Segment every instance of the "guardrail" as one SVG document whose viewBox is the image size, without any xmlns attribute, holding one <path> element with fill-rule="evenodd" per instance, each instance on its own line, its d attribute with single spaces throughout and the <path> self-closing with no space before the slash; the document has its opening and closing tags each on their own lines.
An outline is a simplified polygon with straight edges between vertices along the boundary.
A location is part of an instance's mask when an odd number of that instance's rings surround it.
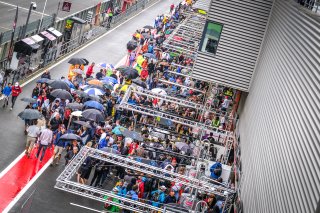
<svg viewBox="0 0 320 213">
<path fill-rule="evenodd" d="M 320 1 L 318 0 L 294 0 L 298 3 L 309 10 L 320 15 Z"/>
<path fill-rule="evenodd" d="M 106 25 L 107 20 L 100 24 L 102 26 L 97 26 L 91 29 L 87 32 L 80 36 L 76 37 L 69 41 L 64 43 L 59 47 L 53 49 L 45 53 L 46 57 L 45 56 L 42 62 L 30 69 L 30 62 L 23 65 L 19 67 L 11 73 L 11 75 L 7 77 L 6 82 L 23 81 L 36 74 L 40 70 L 45 68 L 60 59 L 64 56 L 70 53 L 81 46 L 86 44 L 91 41 L 101 36 L 109 30 L 113 28 L 122 23 L 131 17 L 145 8 L 145 6 L 150 5 L 158 0 L 143 0 L 128 8 L 126 11 L 118 15 L 114 16 L 110 24 L 110 28 L 102 27 Z"/>
</svg>

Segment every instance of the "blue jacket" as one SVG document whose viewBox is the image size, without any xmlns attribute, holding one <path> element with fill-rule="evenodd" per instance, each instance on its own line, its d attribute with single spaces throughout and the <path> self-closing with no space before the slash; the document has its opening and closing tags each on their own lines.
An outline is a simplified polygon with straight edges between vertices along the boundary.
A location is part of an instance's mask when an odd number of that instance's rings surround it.
<svg viewBox="0 0 320 213">
<path fill-rule="evenodd" d="M 119 190 L 117 195 L 123 197 L 127 194 L 127 192 L 126 187 L 117 186 L 116 188 Z"/>
<path fill-rule="evenodd" d="M 127 193 L 127 197 L 131 197 L 132 200 L 138 200 L 138 194 L 134 191 L 132 190 Z"/>
<path fill-rule="evenodd" d="M 215 169 L 219 167 L 222 168 L 222 164 L 220 162 L 216 162 L 216 163 L 212 165 L 210 169 L 211 175 L 210 177 L 214 179 L 218 179 L 221 175 L 216 175 L 214 172 Z"/>
<path fill-rule="evenodd" d="M 152 206 L 159 207 L 160 205 L 160 204 L 164 203 L 164 201 L 166 197 L 165 193 L 163 191 L 159 190 L 154 190 L 156 191 L 151 192 L 151 196 L 153 196 L 157 191 L 159 194 L 159 198 L 157 202 L 156 201 L 152 201 Z"/>
<path fill-rule="evenodd" d="M 110 141 L 105 138 L 104 138 L 99 142 L 98 147 L 98 149 L 100 149 L 108 146 L 108 142 Z"/>
<path fill-rule="evenodd" d="M 63 135 L 62 132 L 57 132 L 56 134 L 56 138 L 54 142 L 54 145 L 57 146 L 61 147 L 65 147 L 65 141 L 63 140 L 59 140 L 62 135 Z"/>
<path fill-rule="evenodd" d="M 8 86 L 4 87 L 4 88 L 2 92 L 5 96 L 9 96 L 10 95 L 12 91 L 11 87 Z"/>
</svg>

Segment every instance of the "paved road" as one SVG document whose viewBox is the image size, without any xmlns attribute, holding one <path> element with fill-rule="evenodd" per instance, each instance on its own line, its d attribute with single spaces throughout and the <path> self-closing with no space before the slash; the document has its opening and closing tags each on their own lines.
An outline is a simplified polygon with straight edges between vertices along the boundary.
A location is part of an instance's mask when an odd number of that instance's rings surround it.
<svg viewBox="0 0 320 213">
<path fill-rule="evenodd" d="M 21 25 L 25 24 L 30 4 L 31 0 L 0 0 L 0 32 L 3 32 L 12 29 L 12 25 L 16 12 L 16 6 L 18 1 L 19 7 L 19 16 L 17 26 L 21 26 Z M 86 1 L 80 0 L 72 0 L 71 12 L 67 12 L 59 11 L 58 18 L 63 18 L 84 9 L 98 4 L 99 0 L 90 0 Z M 32 11 L 29 22 L 31 22 L 41 18 L 45 2 L 45 0 L 33 0 L 37 5 L 37 9 L 34 11 Z M 58 6 L 59 1 L 64 2 L 61 0 L 47 0 L 47 3 L 45 11 L 45 16 L 51 16 L 52 14 L 57 12 Z"/>
<path fill-rule="evenodd" d="M 162 0 L 150 8 L 113 31 L 98 41 L 75 55 L 74 57 L 82 57 L 86 58 L 90 61 L 101 62 L 106 62 L 115 64 L 123 58 L 126 54 L 126 44 L 130 39 L 132 34 L 136 29 L 148 24 L 153 24 L 153 19 L 157 14 L 168 13 L 169 5 L 176 2 L 173 0 Z M 18 212 L 24 202 L 30 195 L 35 188 L 37 190 L 32 198 L 33 200 L 30 212 L 68 212 L 77 211 L 77 213 L 88 212 L 90 211 L 69 205 L 71 202 L 97 209 L 101 209 L 101 203 L 86 199 L 60 191 L 54 189 L 55 180 L 63 169 L 63 165 L 53 168 L 49 167 L 13 208 L 11 212 Z M 25 138 L 23 134 L 23 122 L 17 118 L 17 114 L 24 109 L 25 105 L 22 101 L 18 101 L 16 106 L 13 111 L 5 110 L 0 109 L 0 119 L 1 117 L 0 130 L 1 134 L 0 145 L 3 149 L 0 149 L 0 170 L 2 170 L 17 156 L 24 150 Z M 52 69 L 51 73 L 54 79 L 66 74 L 69 66 L 65 61 Z M 29 96 L 36 82 L 34 81 L 23 88 L 23 92 L 20 97 Z"/>
</svg>

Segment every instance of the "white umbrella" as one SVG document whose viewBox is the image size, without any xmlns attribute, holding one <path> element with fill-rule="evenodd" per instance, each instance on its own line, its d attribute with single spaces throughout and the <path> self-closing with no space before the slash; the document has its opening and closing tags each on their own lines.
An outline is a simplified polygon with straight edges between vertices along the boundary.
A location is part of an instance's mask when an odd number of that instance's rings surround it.
<svg viewBox="0 0 320 213">
<path fill-rule="evenodd" d="M 155 88 L 150 91 L 156 94 L 165 95 L 167 95 L 166 91 L 163 89 L 159 88 Z"/>
<path fill-rule="evenodd" d="M 71 113 L 72 116 L 81 117 L 82 115 L 82 111 L 75 111 Z"/>
</svg>

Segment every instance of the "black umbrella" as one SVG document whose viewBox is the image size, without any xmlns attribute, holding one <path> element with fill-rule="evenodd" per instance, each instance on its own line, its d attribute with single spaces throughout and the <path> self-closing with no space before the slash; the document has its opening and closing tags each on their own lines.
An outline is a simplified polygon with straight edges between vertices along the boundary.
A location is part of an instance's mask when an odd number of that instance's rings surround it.
<svg viewBox="0 0 320 213">
<path fill-rule="evenodd" d="M 79 97 L 84 98 L 90 97 L 89 96 L 89 95 L 83 91 L 79 90 L 77 90 L 73 93 L 76 93 Z"/>
<path fill-rule="evenodd" d="M 131 81 L 133 82 L 132 83 L 142 87 L 145 88 L 147 88 L 147 84 L 141 80 L 139 79 L 135 79 Z"/>
<path fill-rule="evenodd" d="M 37 101 L 37 100 L 33 98 L 25 97 L 26 98 L 22 98 L 21 101 L 33 104 L 38 102 Z"/>
<path fill-rule="evenodd" d="M 123 136 L 128 137 L 134 139 L 132 140 L 142 141 L 144 140 L 140 133 L 133 131 L 127 130 L 129 129 L 123 129 L 125 130 L 121 131 L 123 135 Z"/>
<path fill-rule="evenodd" d="M 88 66 L 86 65 L 89 65 L 89 61 L 87 59 L 83 58 L 82 59 L 86 62 L 82 65 Z"/>
<path fill-rule="evenodd" d="M 154 29 L 154 27 L 150 25 L 147 25 L 142 28 L 149 29 Z"/>
<path fill-rule="evenodd" d="M 74 121 L 72 122 L 88 128 L 92 128 L 92 127 L 88 122 L 82 121 Z"/>
<path fill-rule="evenodd" d="M 75 102 L 71 103 L 69 103 L 65 106 L 73 110 L 81 110 L 83 107 L 83 105 L 79 103 Z"/>
<path fill-rule="evenodd" d="M 137 42 L 136 42 L 132 40 L 128 42 L 127 45 L 127 49 L 131 51 L 135 49 L 136 49 L 137 45 Z"/>
<path fill-rule="evenodd" d="M 52 96 L 56 98 L 64 99 L 68 99 L 71 100 L 72 98 L 71 94 L 68 91 L 60 89 L 56 89 L 54 90 L 50 93 L 51 95 Z"/>
<path fill-rule="evenodd" d="M 98 96 L 90 95 L 87 97 L 91 100 L 95 100 L 94 101 L 100 102 L 101 100 Z"/>
<path fill-rule="evenodd" d="M 104 116 L 101 111 L 94 109 L 87 109 L 82 112 L 82 117 L 86 118 L 85 119 L 97 122 L 101 122 L 104 121 Z"/>
<path fill-rule="evenodd" d="M 104 87 L 103 86 L 95 85 L 90 85 L 85 89 L 92 88 L 96 88 L 102 91 L 104 91 Z"/>
<path fill-rule="evenodd" d="M 68 134 L 64 134 L 58 139 L 61 140 L 76 140 L 80 142 L 82 141 L 81 137 L 75 134 L 71 133 L 66 133 Z"/>
<path fill-rule="evenodd" d="M 68 61 L 69 64 L 76 65 L 80 65 L 88 63 L 87 62 L 87 60 L 85 60 L 82 58 L 72 58 Z"/>
<path fill-rule="evenodd" d="M 125 67 L 122 67 L 119 69 L 123 76 L 124 76 L 128 79 L 134 79 L 140 76 L 139 75 L 139 74 L 137 70 L 131 67 L 127 67 L 129 66 Z"/>
<path fill-rule="evenodd" d="M 110 90 L 113 90 L 113 85 L 109 83 L 105 83 L 107 84 L 103 84 L 103 87 Z"/>
<path fill-rule="evenodd" d="M 19 113 L 18 115 L 21 119 L 28 120 L 33 120 L 38 119 L 42 117 L 42 115 L 38 110 L 32 109 L 25 109 L 25 110 Z"/>
<path fill-rule="evenodd" d="M 48 85 L 53 88 L 56 89 L 60 89 L 69 90 L 70 88 L 68 84 L 64 81 L 60 80 L 50 80 L 49 82 L 48 80 Z"/>
<path fill-rule="evenodd" d="M 46 83 L 51 80 L 46 78 L 45 78 L 41 78 L 37 80 L 36 83 Z"/>
</svg>

